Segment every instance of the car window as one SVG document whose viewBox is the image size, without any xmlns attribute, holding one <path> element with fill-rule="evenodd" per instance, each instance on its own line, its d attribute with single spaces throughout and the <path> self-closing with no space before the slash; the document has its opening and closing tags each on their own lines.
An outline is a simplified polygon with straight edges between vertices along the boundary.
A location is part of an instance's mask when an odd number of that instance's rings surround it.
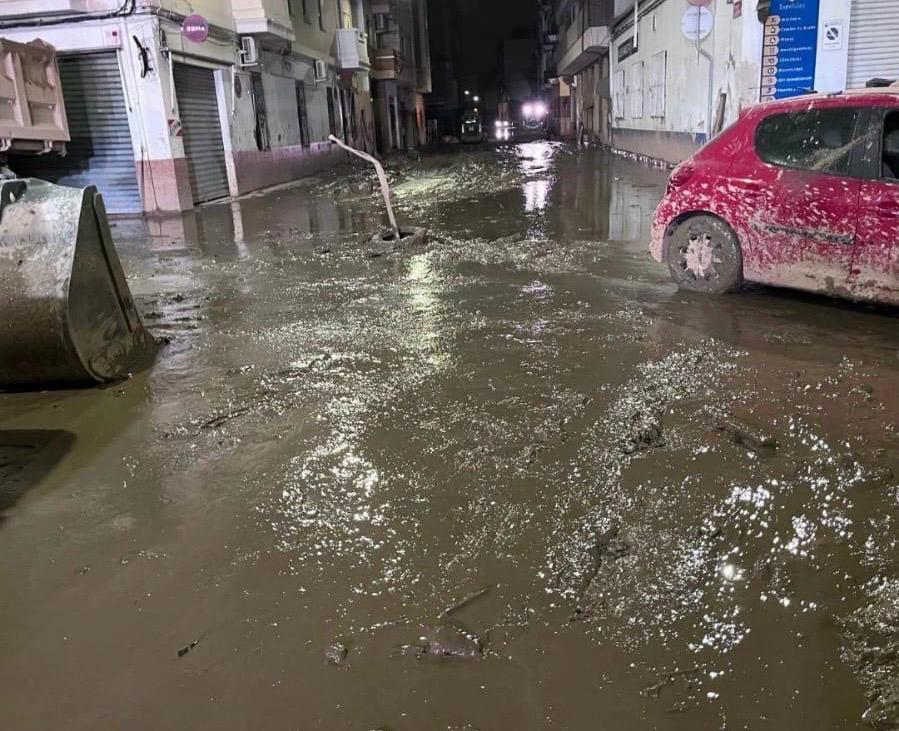
<svg viewBox="0 0 899 731">
<path fill-rule="evenodd" d="M 886 118 L 883 141 L 882 166 L 882 177 L 885 179 L 899 181 L 899 112 L 891 112 Z"/>
<path fill-rule="evenodd" d="M 855 137 L 860 109 L 834 108 L 785 113 L 774 115 L 762 121 L 756 133 L 756 149 L 762 160 L 777 166 L 847 175 L 850 169 L 852 148 L 861 140 Z"/>
</svg>

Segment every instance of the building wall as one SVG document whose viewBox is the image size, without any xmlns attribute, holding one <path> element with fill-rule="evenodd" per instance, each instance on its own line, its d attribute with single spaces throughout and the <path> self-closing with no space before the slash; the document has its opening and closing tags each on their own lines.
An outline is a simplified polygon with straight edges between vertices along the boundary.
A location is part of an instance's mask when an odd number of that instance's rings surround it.
<svg viewBox="0 0 899 731">
<path fill-rule="evenodd" d="M 644 0 L 638 27 L 636 52 L 628 56 L 624 51 L 634 39 L 633 13 L 622 15 L 615 26 L 611 50 L 611 79 L 613 119 L 612 144 L 626 150 L 675 163 L 690 155 L 712 135 L 737 119 L 741 110 L 760 101 L 761 67 L 764 28 L 758 18 L 758 0 L 744 0 L 742 6 L 715 0 L 710 6 L 714 19 L 713 30 L 699 47 L 713 58 L 711 64 L 682 33 L 681 24 L 687 5 L 676 0 Z M 818 91 L 835 92 L 845 88 L 848 50 L 848 41 L 839 48 L 824 48 L 822 36 L 825 22 L 842 23 L 848 40 L 851 0 L 820 0 L 818 45 L 814 86 Z M 654 71 L 664 62 L 663 76 Z M 709 98 L 711 65 L 711 103 Z"/>
<path fill-rule="evenodd" d="M 396 4 L 375 6 L 388 9 L 371 29 L 376 44 L 375 55 L 388 59 L 394 56 L 400 59 L 400 65 L 374 71 L 372 93 L 379 151 L 385 153 L 396 150 L 410 150 L 427 143 L 426 113 L 423 95 L 431 90 L 431 72 L 430 49 L 427 40 L 427 18 L 425 0 L 396 0 Z M 378 21 L 383 25 L 381 29 L 376 28 Z"/>
<path fill-rule="evenodd" d="M 727 119 L 735 118 L 741 106 L 757 100 L 760 77 L 760 57 L 752 61 L 743 58 L 743 25 L 748 19 L 756 28 L 761 39 L 761 26 L 755 17 L 747 17 L 752 8 L 745 8 L 742 16 L 735 18 L 735 5 L 713 2 L 714 30 L 700 44 L 702 50 L 711 55 L 711 62 L 700 53 L 695 42 L 688 40 L 681 32 L 682 17 L 689 5 L 672 0 L 667 0 L 640 17 L 637 38 L 637 52 L 620 61 L 623 50 L 633 43 L 634 29 L 630 17 L 612 43 L 611 58 L 613 84 L 616 92 L 613 96 L 613 117 L 615 130 L 640 130 L 693 136 L 704 140 L 710 129 L 709 78 L 712 74 L 712 118 L 720 95 L 726 93 Z"/>
<path fill-rule="evenodd" d="M 235 16 L 244 0 L 207 0 L 155 0 L 168 13 L 160 15 L 139 2 L 137 13 L 121 17 L 79 21 L 37 28 L 17 19 L 23 26 L 4 29 L 4 36 L 24 43 L 41 37 L 63 53 L 83 53 L 109 49 L 117 54 L 127 106 L 136 170 L 146 211 L 181 211 L 193 206 L 179 112 L 171 70 L 174 63 L 198 65 L 214 70 L 230 193 L 234 195 L 294 179 L 346 158 L 328 139 L 330 132 L 327 107 L 327 87 L 352 89 L 356 99 L 358 138 L 349 142 L 363 144 L 366 130 L 371 141 L 372 107 L 367 72 L 339 74 L 335 66 L 337 20 L 364 22 L 363 0 L 344 1 L 340 18 L 337 3 L 325 0 L 320 24 L 317 0 L 307 0 L 308 15 L 303 16 L 301 1 L 292 2 L 295 40 L 290 51 L 285 44 L 269 48 L 267 39 L 260 39 L 261 63 L 248 69 L 239 65 Z M 251 72 L 261 74 L 271 149 L 258 149 Z M 210 39 L 197 45 L 181 35 L 180 18 L 189 11 L 201 14 L 211 23 Z M 304 83 L 310 145 L 301 145 L 296 86 L 297 81 Z M 263 0 L 275 18 L 287 17 L 288 0 Z M 327 80 L 315 82 L 313 60 L 322 59 L 327 67 Z M 131 38 L 136 37 L 147 51 L 149 64 L 146 70 Z M 36 17 L 41 11 L 41 0 L 31 2 Z M 0 3 L 0 18 L 12 6 Z M 16 12 L 21 13 L 25 3 L 19 1 Z"/>
</svg>

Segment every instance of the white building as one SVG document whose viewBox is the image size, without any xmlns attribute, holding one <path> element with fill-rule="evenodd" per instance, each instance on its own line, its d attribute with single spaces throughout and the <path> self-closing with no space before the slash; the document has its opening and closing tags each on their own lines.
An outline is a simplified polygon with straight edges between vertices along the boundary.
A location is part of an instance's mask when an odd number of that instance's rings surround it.
<svg viewBox="0 0 899 731">
<path fill-rule="evenodd" d="M 198 203 L 294 179 L 344 157 L 326 138 L 333 132 L 371 150 L 374 138 L 368 75 L 369 61 L 364 31 L 366 12 L 361 0 L 65 0 L 0 0 L 0 36 L 24 42 L 40 38 L 56 46 L 72 139 L 67 157 L 46 156 L 12 163 L 20 175 L 34 175 L 72 185 L 97 184 L 111 212 L 182 211 Z"/>
<path fill-rule="evenodd" d="M 721 129 L 735 120 L 742 108 L 768 98 L 781 98 L 811 91 L 835 92 L 859 86 L 876 77 L 899 79 L 899 2 L 892 0 L 711 0 L 699 8 L 683 0 L 641 0 L 629 10 L 618 17 L 613 27 L 611 44 L 612 146 L 674 163 L 685 158 Z"/>
</svg>

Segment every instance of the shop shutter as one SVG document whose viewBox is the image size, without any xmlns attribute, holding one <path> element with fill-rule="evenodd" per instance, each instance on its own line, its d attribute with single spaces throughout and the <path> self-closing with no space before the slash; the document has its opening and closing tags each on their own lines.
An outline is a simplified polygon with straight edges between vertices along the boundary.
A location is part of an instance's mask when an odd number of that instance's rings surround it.
<svg viewBox="0 0 899 731">
<path fill-rule="evenodd" d="M 899 79 L 899 2 L 895 0 L 852 0 L 851 11 L 847 88 L 862 88 L 873 78 Z"/>
<path fill-rule="evenodd" d="M 194 203 L 200 203 L 230 195 L 214 74 L 211 69 L 177 63 L 174 70 L 175 85 L 182 128 L 182 133 Z"/>
<path fill-rule="evenodd" d="M 21 177 L 36 177 L 66 186 L 79 187 L 95 185 L 103 195 L 107 211 L 111 213 L 137 213 L 143 210 L 124 94 L 116 52 L 99 53 L 59 57 L 60 76 L 72 141 L 67 146 L 67 155 L 13 156 L 9 166 Z"/>
</svg>

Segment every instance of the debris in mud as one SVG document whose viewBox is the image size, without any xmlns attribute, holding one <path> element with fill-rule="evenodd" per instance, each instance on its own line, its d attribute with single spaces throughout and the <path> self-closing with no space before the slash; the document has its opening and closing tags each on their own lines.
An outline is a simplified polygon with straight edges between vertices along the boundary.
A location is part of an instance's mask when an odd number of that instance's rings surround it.
<svg viewBox="0 0 899 731">
<path fill-rule="evenodd" d="M 203 429 L 215 429 L 234 419 L 245 415 L 249 413 L 251 409 L 248 407 L 243 407 L 218 415 L 209 419 L 202 424 L 200 428 Z"/>
<path fill-rule="evenodd" d="M 425 246 L 428 242 L 428 233 L 426 229 L 419 227 L 402 227 L 400 231 L 400 239 L 390 230 L 374 234 L 369 237 L 367 242 L 369 246 L 367 253 L 370 258 L 378 258 L 386 255 L 403 251 L 407 249 Z"/>
<path fill-rule="evenodd" d="M 188 654 L 200 643 L 200 639 L 198 638 L 185 647 L 180 648 L 177 652 L 177 657 L 182 658 Z"/>
<path fill-rule="evenodd" d="M 862 720 L 877 730 L 893 730 L 899 727 L 899 580 L 885 580 L 873 579 L 866 587 L 871 602 L 854 612 L 844 623 L 844 657 L 859 677 L 865 690 L 869 706 L 863 715 Z"/>
<path fill-rule="evenodd" d="M 745 447 L 753 451 L 758 452 L 765 450 L 772 451 L 778 449 L 778 442 L 774 437 L 729 416 L 716 418 L 715 428 L 726 435 L 736 445 Z"/>
<path fill-rule="evenodd" d="M 663 446 L 665 442 L 663 435 L 660 414 L 650 410 L 641 410 L 634 413 L 631 417 L 627 435 L 620 441 L 620 449 L 624 454 L 629 455 L 641 451 Z"/>
<path fill-rule="evenodd" d="M 430 629 L 427 635 L 421 637 L 417 643 L 401 646 L 400 655 L 417 659 L 446 659 L 475 660 L 483 658 L 486 646 L 484 639 L 460 622 L 452 621 L 445 621 Z"/>
<path fill-rule="evenodd" d="M 324 655 L 327 662 L 333 665 L 338 666 L 342 665 L 346 660 L 349 654 L 349 649 L 347 645 L 339 641 L 331 644 L 325 650 Z"/>
<path fill-rule="evenodd" d="M 445 618 L 454 613 L 459 611 L 485 596 L 490 592 L 491 586 L 488 585 L 478 590 L 467 595 L 445 609 L 440 615 L 441 619 Z"/>
<path fill-rule="evenodd" d="M 620 525 L 616 523 L 604 532 L 597 532 L 595 540 L 589 551 L 588 562 L 577 596 L 578 601 L 582 600 L 596 577 L 603 562 L 606 558 L 614 560 L 621 558 L 630 552 L 630 545 L 619 538 L 620 530 Z"/>
<path fill-rule="evenodd" d="M 895 475 L 892 469 L 888 466 L 867 467 L 856 455 L 849 453 L 844 453 L 839 456 L 839 462 L 842 467 L 852 472 L 859 482 L 862 487 L 869 489 L 877 489 L 888 486 L 893 480 Z"/>
<path fill-rule="evenodd" d="M 524 448 L 519 456 L 518 461 L 522 466 L 530 466 L 536 461 L 540 453 L 550 448 L 546 444 L 538 443 L 528 445 Z"/>
<path fill-rule="evenodd" d="M 657 682 L 646 687 L 641 690 L 641 694 L 654 699 L 659 697 L 662 690 L 667 687 L 673 685 L 677 680 L 687 678 L 692 675 L 697 675 L 702 672 L 702 668 L 698 666 L 684 669 L 676 669 L 666 674 Z"/>
</svg>

